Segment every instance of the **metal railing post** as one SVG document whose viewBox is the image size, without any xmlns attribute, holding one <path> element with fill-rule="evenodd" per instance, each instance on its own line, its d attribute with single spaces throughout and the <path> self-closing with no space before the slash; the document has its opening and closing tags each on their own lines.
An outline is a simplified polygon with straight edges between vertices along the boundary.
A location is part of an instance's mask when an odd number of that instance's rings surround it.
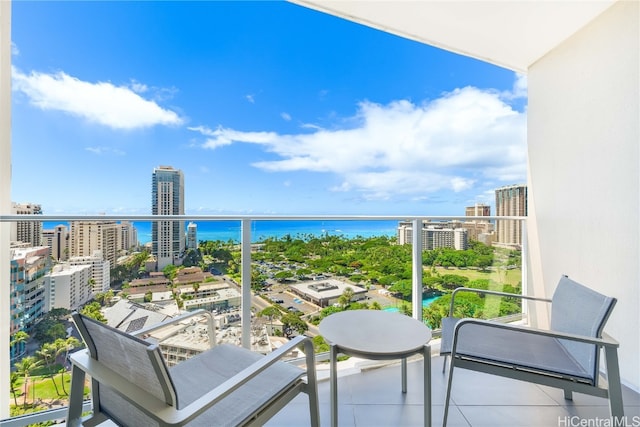
<svg viewBox="0 0 640 427">
<path fill-rule="evenodd" d="M 243 348 L 251 349 L 251 219 L 242 219 L 241 226 L 241 313 L 242 336 L 241 340 Z"/>
<path fill-rule="evenodd" d="M 422 296 L 423 292 L 422 279 L 422 219 L 412 219 L 412 234 L 412 317 L 422 322 Z"/>
</svg>

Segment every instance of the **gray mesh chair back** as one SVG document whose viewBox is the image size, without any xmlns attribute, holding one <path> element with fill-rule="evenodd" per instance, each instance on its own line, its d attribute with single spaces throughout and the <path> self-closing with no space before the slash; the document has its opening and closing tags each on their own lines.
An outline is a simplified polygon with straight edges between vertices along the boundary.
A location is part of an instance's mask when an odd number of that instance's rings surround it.
<svg viewBox="0 0 640 427">
<path fill-rule="evenodd" d="M 552 298 L 550 329 L 556 331 L 577 335 L 597 338 L 601 337 L 604 326 L 617 302 L 615 298 L 605 296 L 578 283 L 566 276 L 562 276 Z M 566 350 L 582 367 L 585 371 L 589 373 L 594 384 L 597 384 L 599 367 L 599 352 L 597 346 L 592 344 L 560 339 L 560 343 L 564 346 Z"/>
<path fill-rule="evenodd" d="M 177 402 L 176 392 L 159 347 L 136 337 L 105 325 L 93 319 L 74 313 L 73 318 L 92 358 L 96 359 L 107 367 L 170 406 L 176 406 Z M 92 382 L 94 411 L 102 412 L 123 425 L 157 425 L 128 401 L 120 396 L 116 391 L 106 387 L 102 387 L 96 382 Z"/>
</svg>

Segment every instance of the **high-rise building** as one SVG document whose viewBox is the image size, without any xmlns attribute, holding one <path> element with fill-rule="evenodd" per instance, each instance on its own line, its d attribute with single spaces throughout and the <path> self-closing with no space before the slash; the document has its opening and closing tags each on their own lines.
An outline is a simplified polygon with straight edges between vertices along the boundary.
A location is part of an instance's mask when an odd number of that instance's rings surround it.
<svg viewBox="0 0 640 427">
<path fill-rule="evenodd" d="M 138 241 L 137 230 L 131 222 L 125 221 L 119 222 L 119 234 L 118 249 L 128 251 L 132 248 L 138 246 Z"/>
<path fill-rule="evenodd" d="M 461 227 L 461 223 L 456 223 L 448 222 L 438 223 L 427 221 L 423 221 L 422 226 L 422 250 L 431 250 L 439 248 L 449 248 L 459 250 L 464 250 L 468 248 L 468 233 L 467 229 Z M 398 228 L 398 245 L 413 244 L 413 226 L 412 222 L 400 222 Z"/>
<path fill-rule="evenodd" d="M 17 221 L 11 225 L 10 240 L 13 241 L 28 243 L 32 246 L 39 246 L 41 243 L 42 221 Z M 41 205 L 30 203 L 12 203 L 12 210 L 14 214 L 23 215 L 41 215 L 42 213 Z"/>
<path fill-rule="evenodd" d="M 114 221 L 71 221 L 70 257 L 84 257 L 93 256 L 96 251 L 101 251 L 103 258 L 109 262 L 111 266 L 115 266 L 120 248 L 119 242 L 120 232 L 120 226 Z"/>
<path fill-rule="evenodd" d="M 102 293 L 108 291 L 110 287 L 110 261 L 104 259 L 102 252 L 103 251 L 97 250 L 90 256 L 70 257 L 68 264 L 75 266 L 80 266 L 87 265 L 91 266 L 91 277 L 92 281 L 91 292 L 92 296 L 98 293 Z"/>
<path fill-rule="evenodd" d="M 484 216 L 490 216 L 490 206 L 485 204 L 479 203 L 474 204 L 476 205 L 471 206 L 467 206 L 465 209 L 465 216 L 477 217 Z"/>
<path fill-rule="evenodd" d="M 187 227 L 187 239 L 186 243 L 188 251 L 189 250 L 195 250 L 198 248 L 197 237 L 197 224 L 190 222 Z"/>
<path fill-rule="evenodd" d="M 47 246 L 51 248 L 51 257 L 56 261 L 64 261 L 69 258 L 70 248 L 70 237 L 68 229 L 65 225 L 58 225 L 51 229 L 46 229 L 42 230 L 42 245 Z"/>
<path fill-rule="evenodd" d="M 527 207 L 527 186 L 523 184 L 518 184 L 499 188 L 495 190 L 496 202 L 496 216 L 526 216 L 528 212 Z M 519 248 L 522 246 L 522 221 L 514 220 L 496 220 L 497 234 L 497 239 L 495 244 L 508 247 Z"/>
<path fill-rule="evenodd" d="M 182 171 L 169 166 L 160 166 L 154 169 L 152 177 L 152 215 L 184 215 L 184 177 Z M 185 248 L 185 228 L 184 221 L 153 221 L 152 226 L 152 252 L 157 260 L 157 269 L 161 270 L 168 265 L 177 264 Z"/>
<path fill-rule="evenodd" d="M 31 332 L 33 327 L 41 320 L 46 310 L 45 303 L 45 293 L 44 276 L 50 269 L 49 248 L 44 246 L 30 247 L 23 245 L 10 249 L 10 308 L 10 334 L 14 334 L 19 331 Z M 18 345 L 11 348 L 11 356 L 12 360 L 24 352 L 24 345 Z"/>
</svg>

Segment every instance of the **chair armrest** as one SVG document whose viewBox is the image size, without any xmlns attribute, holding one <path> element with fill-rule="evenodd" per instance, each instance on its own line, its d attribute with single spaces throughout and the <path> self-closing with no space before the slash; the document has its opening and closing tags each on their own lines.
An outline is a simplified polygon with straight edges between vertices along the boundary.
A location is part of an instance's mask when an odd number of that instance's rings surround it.
<svg viewBox="0 0 640 427">
<path fill-rule="evenodd" d="M 296 347 L 304 345 L 307 359 L 307 375 L 315 381 L 315 357 L 311 339 L 304 336 L 298 336 L 273 352 L 262 358 L 182 409 L 177 409 L 168 405 L 145 390 L 139 387 L 91 357 L 86 349 L 75 353 L 70 356 L 72 363 L 100 383 L 117 390 L 121 394 L 132 404 L 164 425 L 183 425 L 187 422 L 192 420 L 238 388 L 276 362 Z"/>
<path fill-rule="evenodd" d="M 280 360 L 285 355 L 298 346 L 304 345 L 307 359 L 307 375 L 315 380 L 315 357 L 312 342 L 310 338 L 303 336 L 298 336 L 288 342 L 276 350 L 257 361 L 234 376 L 194 401 L 184 408 L 177 410 L 165 409 L 156 415 L 168 424 L 179 425 L 191 421 L 209 408 L 273 364 Z"/>
<path fill-rule="evenodd" d="M 467 325 L 480 325 L 484 327 L 513 330 L 522 333 L 540 335 L 554 338 L 574 341 L 596 345 L 600 347 L 610 347 L 615 348 L 619 347 L 619 343 L 615 340 L 608 336 L 604 338 L 597 338 L 566 333 L 550 330 L 546 330 L 519 325 L 507 324 L 478 319 L 465 318 L 460 320 L 456 325 L 454 330 L 451 354 L 454 357 L 456 349 L 458 336 L 460 329 Z"/>
<path fill-rule="evenodd" d="M 459 292 L 472 292 L 480 294 L 484 294 L 516 298 L 551 303 L 551 299 L 535 297 L 525 295 L 509 293 L 497 291 L 485 290 L 481 289 L 473 288 L 460 287 L 455 289 L 452 294 L 450 304 L 449 316 L 453 318 L 455 296 Z"/>
</svg>

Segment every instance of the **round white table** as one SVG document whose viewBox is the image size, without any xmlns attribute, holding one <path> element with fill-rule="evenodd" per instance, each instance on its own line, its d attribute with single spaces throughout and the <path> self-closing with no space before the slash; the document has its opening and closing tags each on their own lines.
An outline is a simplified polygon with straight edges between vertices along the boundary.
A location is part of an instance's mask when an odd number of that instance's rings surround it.
<svg viewBox="0 0 640 427">
<path fill-rule="evenodd" d="M 337 382 L 337 357 L 339 353 L 362 358 L 377 360 L 402 359 L 402 392 L 406 393 L 407 388 L 406 357 L 416 354 L 422 354 L 424 359 L 424 426 L 431 426 L 431 377 L 430 348 L 431 330 L 421 322 L 403 314 L 376 310 L 348 310 L 333 314 L 323 319 L 319 326 L 320 333 L 330 345 L 330 362 L 331 426 L 336 427 L 338 423 Z"/>
</svg>

